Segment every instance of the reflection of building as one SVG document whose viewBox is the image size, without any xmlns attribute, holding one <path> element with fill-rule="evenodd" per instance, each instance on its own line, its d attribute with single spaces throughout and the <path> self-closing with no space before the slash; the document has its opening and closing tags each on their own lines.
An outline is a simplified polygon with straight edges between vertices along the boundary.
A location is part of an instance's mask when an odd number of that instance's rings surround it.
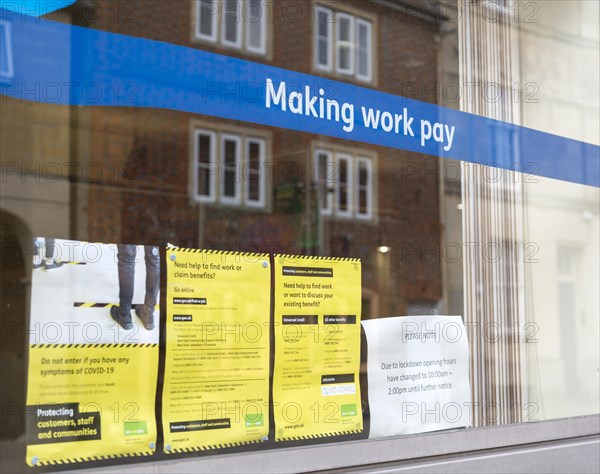
<svg viewBox="0 0 600 474">
<path fill-rule="evenodd" d="M 371 316 L 437 309 L 441 295 L 437 158 L 302 133 L 163 110 L 116 108 L 90 110 L 89 117 L 78 116 L 78 124 L 87 136 L 88 153 L 78 155 L 82 165 L 102 170 L 102 178 L 88 187 L 86 225 L 79 226 L 77 239 L 162 244 L 168 242 L 191 246 L 360 257 L 364 264 L 365 312 Z M 198 2 L 176 2 L 167 7 L 154 2 L 137 2 L 136 23 L 114 22 L 111 2 L 98 2 L 105 14 L 98 22 L 86 26 L 175 43 L 322 76 L 325 89 L 335 87 L 328 79 L 343 81 L 396 94 L 408 95 L 402 77 L 414 82 L 414 97 L 421 99 L 421 90 L 435 90 L 437 53 L 434 47 L 438 24 L 407 13 L 390 2 L 366 8 L 363 2 L 356 1 L 330 5 L 326 2 Z M 233 85 L 210 84 L 211 93 L 244 94 Z M 407 47 L 392 47 L 400 37 L 405 38 Z M 435 92 L 425 99 L 436 101 Z"/>
</svg>

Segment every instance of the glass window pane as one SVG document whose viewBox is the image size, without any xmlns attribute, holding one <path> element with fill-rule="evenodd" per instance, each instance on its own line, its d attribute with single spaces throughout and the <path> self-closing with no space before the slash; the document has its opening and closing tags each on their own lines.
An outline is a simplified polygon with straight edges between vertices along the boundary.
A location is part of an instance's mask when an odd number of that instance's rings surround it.
<svg viewBox="0 0 600 474">
<path fill-rule="evenodd" d="M 338 25 L 339 31 L 339 39 L 342 41 L 350 41 L 351 27 L 351 21 L 349 17 L 339 15 L 339 21 Z"/>
<path fill-rule="evenodd" d="M 316 41 L 315 46 L 316 49 L 315 53 L 317 65 L 328 69 L 331 65 L 331 48 L 332 40 L 331 33 L 332 29 L 331 20 L 331 13 L 330 11 L 320 7 L 317 11 Z"/>
<path fill-rule="evenodd" d="M 336 43 L 337 47 L 337 71 L 344 74 L 352 73 L 354 68 L 354 60 L 353 56 L 355 50 L 354 39 L 354 18 L 351 16 L 346 14 L 338 13 L 337 18 L 338 22 L 337 27 Z"/>
<path fill-rule="evenodd" d="M 210 163 L 210 157 L 211 151 L 210 149 L 211 145 L 211 139 L 210 135 L 198 135 L 198 162 L 204 164 Z"/>
<path fill-rule="evenodd" d="M 238 181 L 237 172 L 237 141 L 226 139 L 224 142 L 224 152 L 223 163 L 224 173 L 223 192 L 223 196 L 233 198 L 237 197 L 237 179 Z"/>
<path fill-rule="evenodd" d="M 239 36 L 240 22 L 239 14 L 240 12 L 240 7 L 239 0 L 226 0 L 224 4 L 224 22 L 223 26 L 224 30 L 224 41 L 228 43 L 238 44 L 240 40 Z"/>
<path fill-rule="evenodd" d="M 248 171 L 247 169 L 248 177 L 248 199 L 254 201 L 260 200 L 260 172 L 261 174 L 260 165 L 260 143 L 256 142 L 250 142 L 248 153 Z"/>
<path fill-rule="evenodd" d="M 265 47 L 264 28 L 267 14 L 262 0 L 249 0 L 248 4 L 244 11 L 244 18 L 246 23 L 247 33 L 247 47 L 252 50 L 264 52 Z"/>
<path fill-rule="evenodd" d="M 215 19 L 217 11 L 217 5 L 215 0 L 201 0 L 199 6 L 199 12 L 198 31 L 201 36 L 214 37 L 215 33 Z"/>
</svg>

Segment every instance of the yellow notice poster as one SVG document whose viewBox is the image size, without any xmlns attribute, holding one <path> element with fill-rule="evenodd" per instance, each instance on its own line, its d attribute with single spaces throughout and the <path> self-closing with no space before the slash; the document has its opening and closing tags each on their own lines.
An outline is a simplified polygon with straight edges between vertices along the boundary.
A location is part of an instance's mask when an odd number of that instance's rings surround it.
<svg viewBox="0 0 600 474">
<path fill-rule="evenodd" d="M 275 259 L 275 306 L 274 313 L 275 335 L 275 361 L 273 385 L 273 397 L 276 441 L 305 439 L 361 432 L 363 426 L 359 383 L 360 353 L 361 269 L 360 260 L 313 257 L 315 258 L 277 255 Z"/>
<path fill-rule="evenodd" d="M 167 295 L 166 362 L 163 396 L 163 426 L 165 453 L 177 453 L 220 448 L 265 441 L 268 437 L 269 421 L 269 381 L 271 269 L 268 255 L 167 248 Z"/>
<path fill-rule="evenodd" d="M 45 238 L 36 238 L 34 247 L 29 336 L 29 359 L 26 415 L 27 437 L 26 463 L 31 466 L 45 466 L 125 457 L 150 455 L 155 451 L 156 435 L 155 404 L 158 362 L 158 347 L 159 335 L 157 302 L 160 284 L 160 255 L 157 247 L 129 245 L 111 245 Z"/>
</svg>

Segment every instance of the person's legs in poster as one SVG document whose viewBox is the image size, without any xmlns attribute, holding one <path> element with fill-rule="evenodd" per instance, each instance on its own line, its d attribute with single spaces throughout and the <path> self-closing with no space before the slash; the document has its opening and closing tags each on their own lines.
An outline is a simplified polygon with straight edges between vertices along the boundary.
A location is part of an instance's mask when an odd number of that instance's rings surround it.
<svg viewBox="0 0 600 474">
<path fill-rule="evenodd" d="M 63 263 L 54 259 L 56 243 L 55 244 L 55 239 L 51 238 L 46 239 L 42 237 L 34 238 L 34 245 L 35 253 L 33 259 L 33 269 L 37 269 L 43 266 L 48 270 L 61 267 Z"/>
<path fill-rule="evenodd" d="M 111 307 L 110 312 L 112 318 L 123 327 L 127 331 L 133 327 L 131 313 L 131 308 L 134 290 L 135 265 L 136 251 L 137 249 L 135 245 L 118 245 L 118 255 L 119 299 L 119 306 L 115 306 Z"/>
<path fill-rule="evenodd" d="M 160 259 L 158 247 L 152 246 L 144 246 L 145 255 L 146 275 L 146 288 L 144 304 L 137 306 L 135 312 L 144 325 L 145 329 L 150 330 L 154 329 L 154 311 L 157 303 L 160 281 Z"/>
</svg>

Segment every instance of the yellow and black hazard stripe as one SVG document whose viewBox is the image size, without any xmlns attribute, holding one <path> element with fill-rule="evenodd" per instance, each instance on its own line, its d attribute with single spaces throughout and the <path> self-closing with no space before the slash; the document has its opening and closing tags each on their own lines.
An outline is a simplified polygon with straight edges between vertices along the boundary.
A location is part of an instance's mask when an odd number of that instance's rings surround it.
<svg viewBox="0 0 600 474">
<path fill-rule="evenodd" d="M 99 348 L 137 348 L 158 347 L 159 343 L 100 343 L 96 344 L 92 343 L 76 343 L 54 344 L 39 344 L 35 343 L 30 345 L 30 348 L 42 349 L 53 348 L 57 349 L 60 348 L 86 348 L 90 347 Z"/>
<path fill-rule="evenodd" d="M 154 454 L 154 450 L 149 450 L 147 451 L 143 451 L 132 453 L 124 453 L 94 456 L 78 457 L 54 460 L 46 460 L 48 461 L 41 460 L 36 463 L 35 466 L 55 466 L 60 465 L 80 463 L 82 462 L 99 461 L 123 458 L 139 457 L 144 456 L 150 456 Z"/>
<path fill-rule="evenodd" d="M 119 303 L 108 303 L 88 302 L 74 302 L 73 306 L 80 308 L 110 308 L 114 306 L 119 306 Z M 131 308 L 134 310 L 143 305 L 141 304 L 132 304 Z M 159 309 L 159 305 L 155 305 L 155 309 Z"/>
<path fill-rule="evenodd" d="M 337 432 L 333 432 L 321 434 L 316 434 L 297 436 L 289 436 L 276 439 L 277 442 L 288 441 L 297 441 L 313 439 L 329 438 L 330 437 L 358 434 L 362 432 L 361 430 L 349 430 L 347 431 Z"/>
<path fill-rule="evenodd" d="M 266 253 L 247 252 L 241 251 L 218 250 L 212 249 L 196 249 L 190 248 L 172 247 L 168 247 L 167 251 L 187 253 L 196 253 L 208 255 L 238 256 L 258 258 L 268 258 L 270 254 Z"/>
<path fill-rule="evenodd" d="M 343 262 L 360 263 L 360 259 L 358 258 L 337 257 L 325 256 L 313 256 L 297 255 L 275 254 L 274 258 L 288 260 L 292 262 L 305 260 L 327 262 Z"/>
<path fill-rule="evenodd" d="M 218 444 L 202 446 L 181 448 L 174 448 L 168 451 L 164 451 L 168 454 L 172 454 L 193 453 L 197 452 L 213 450 L 218 449 L 225 449 L 248 445 L 256 444 L 266 441 L 260 439 L 258 440 L 252 440 L 229 443 Z"/>
</svg>

